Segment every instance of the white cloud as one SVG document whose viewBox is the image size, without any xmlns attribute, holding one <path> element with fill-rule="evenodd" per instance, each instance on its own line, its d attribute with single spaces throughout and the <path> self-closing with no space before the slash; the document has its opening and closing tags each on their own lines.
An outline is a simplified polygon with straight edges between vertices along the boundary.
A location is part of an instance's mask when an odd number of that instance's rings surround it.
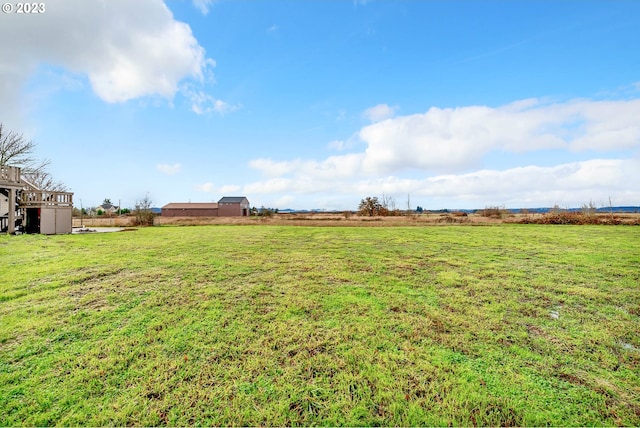
<svg viewBox="0 0 640 428">
<path fill-rule="evenodd" d="M 505 205 L 509 207 L 531 207 L 556 205 L 578 207 L 592 200 L 601 205 L 611 197 L 615 204 L 636 204 L 640 197 L 640 189 L 628 183 L 640 183 L 640 159 L 595 159 L 587 161 L 568 163 L 550 167 L 530 166 L 512 168 L 504 170 L 483 170 L 459 175 L 451 174 L 415 179 L 392 176 L 355 180 L 337 178 L 330 180 L 275 178 L 249 184 L 244 187 L 244 193 L 256 195 L 274 195 L 281 194 L 349 196 L 356 195 L 395 195 L 397 203 L 408 194 L 419 204 L 429 203 L 432 208 L 481 208 L 488 205 Z"/>
<path fill-rule="evenodd" d="M 3 16 L 0 28 L 0 38 L 16 42 L 0 44 L 0 56 L 12 59 L 0 66 L 0 98 L 6 106 L 19 105 L 20 95 L 26 81 L 43 64 L 62 68 L 80 76 L 86 76 L 94 93 L 105 102 L 118 103 L 141 97 L 154 96 L 170 99 L 176 94 L 180 80 L 189 79 L 202 83 L 213 63 L 193 35 L 190 26 L 175 19 L 162 0 L 138 0 L 134 2 L 126 0 L 52 0 L 47 5 L 47 12 L 34 19 L 23 19 L 21 15 L 12 14 Z"/>
<path fill-rule="evenodd" d="M 249 167 L 259 170 L 264 175 L 268 177 L 276 177 L 291 174 L 298 178 L 322 179 L 326 178 L 328 179 L 338 177 L 350 177 L 360 174 L 364 156 L 363 154 L 346 154 L 338 156 L 332 156 L 322 161 L 296 159 L 291 161 L 277 161 L 262 158 L 249 161 Z"/>
<path fill-rule="evenodd" d="M 363 112 L 363 116 L 373 123 L 388 119 L 394 116 L 396 108 L 395 107 L 391 107 L 386 104 L 379 104 L 375 106 L 368 109 Z"/>
<path fill-rule="evenodd" d="M 496 108 L 476 106 L 447 109 L 431 108 L 427 113 L 401 117 L 370 125 L 360 131 L 360 137 L 367 145 L 364 169 L 373 172 L 390 172 L 410 168 L 437 171 L 455 171 L 478 165 L 484 155 L 493 150 L 503 150 L 513 152 L 524 152 L 544 149 L 595 150 L 605 151 L 622 150 L 640 146 L 640 100 L 622 101 L 602 101 L 576 100 L 563 103 L 547 104 L 537 100 L 525 100 Z"/>
<path fill-rule="evenodd" d="M 328 143 L 327 146 L 328 149 L 336 151 L 345 151 L 350 150 L 356 147 L 360 144 L 362 144 L 362 142 L 357 135 L 353 135 L 345 140 L 334 140 Z"/>
<path fill-rule="evenodd" d="M 242 188 L 241 187 L 237 185 L 222 185 L 218 190 L 219 193 L 223 195 L 228 194 L 230 194 L 238 191 Z"/>
<path fill-rule="evenodd" d="M 519 101 L 499 107 L 475 106 L 442 109 L 433 107 L 425 113 L 398 117 L 366 126 L 356 134 L 366 146 L 364 152 L 332 156 L 321 161 L 297 159 L 286 161 L 267 159 L 255 159 L 248 166 L 259 170 L 268 177 L 284 176 L 322 178 L 372 176 L 395 174 L 407 170 L 416 170 L 428 173 L 454 173 L 480 166 L 483 158 L 493 152 L 521 153 L 549 149 L 571 152 L 589 151 L 610 152 L 630 150 L 640 147 L 640 99 L 615 101 L 574 100 L 560 103 L 550 103 L 534 99 Z M 346 148 L 342 142 L 331 142 L 329 148 L 338 149 Z"/>
<path fill-rule="evenodd" d="M 312 185 L 315 184 L 307 180 L 295 180 L 287 178 L 273 178 L 265 181 L 261 181 L 247 184 L 243 188 L 243 192 L 246 194 L 267 194 L 290 193 L 311 193 L 319 188 Z"/>
<path fill-rule="evenodd" d="M 161 172 L 168 175 L 173 175 L 179 173 L 181 170 L 181 163 L 177 163 L 172 165 L 168 164 L 158 164 L 156 165 L 156 169 Z"/>
<path fill-rule="evenodd" d="M 237 185 L 224 185 L 217 188 L 212 182 L 207 182 L 202 184 L 195 186 L 195 189 L 200 192 L 207 193 L 211 193 L 221 195 L 226 195 L 234 193 L 240 191 L 241 187 Z"/>
<path fill-rule="evenodd" d="M 209 182 L 208 182 L 195 186 L 195 189 L 200 192 L 209 193 L 213 193 L 215 188 L 213 183 Z"/>
<path fill-rule="evenodd" d="M 640 123 L 638 119 L 640 115 L 640 99 L 628 101 L 604 101 L 598 102 L 580 101 L 569 105 L 565 114 L 579 117 L 582 121 L 582 129 L 570 143 L 571 150 L 623 150 L 640 146 Z"/>
<path fill-rule="evenodd" d="M 278 31 L 279 30 L 279 26 L 275 24 L 266 29 L 267 33 L 274 33 Z"/>
<path fill-rule="evenodd" d="M 279 176 L 288 174 L 294 171 L 298 168 L 297 165 L 302 161 L 298 160 L 277 162 L 270 159 L 259 158 L 249 161 L 249 167 L 256 169 L 262 172 L 265 176 L 272 177 Z"/>
<path fill-rule="evenodd" d="M 194 5 L 203 15 L 207 15 L 209 11 L 210 6 L 216 1 L 214 0 L 192 0 Z"/>
<path fill-rule="evenodd" d="M 640 159 L 624 159 L 640 147 L 640 99 L 610 101 L 576 100 L 553 102 L 543 99 L 525 99 L 499 107 L 475 106 L 452 108 L 431 108 L 425 113 L 392 118 L 363 127 L 357 134 L 365 150 L 328 157 L 323 160 L 304 159 L 280 160 L 262 158 L 250 161 L 249 166 L 261 172 L 266 179 L 245 185 L 245 193 L 271 195 L 279 194 L 314 195 L 326 199 L 326 195 L 413 194 L 446 204 L 460 200 L 470 208 L 492 204 L 510 204 L 514 206 L 528 206 L 562 204 L 578 206 L 590 200 L 604 200 L 611 196 L 620 203 L 635 204 L 640 200 Z M 618 159 L 597 159 L 568 162 L 555 166 L 536 166 L 527 161 L 529 152 L 554 150 L 566 160 L 578 156 L 608 154 Z M 524 162 L 526 166 L 468 172 L 480 168 L 485 157 L 495 156 L 512 152 L 511 165 Z M 334 141 L 329 144 L 329 149 L 346 150 L 346 142 Z M 425 178 L 414 178 L 421 173 Z"/>
<path fill-rule="evenodd" d="M 239 106 L 229 104 L 206 93 L 200 90 L 194 90 L 191 85 L 185 85 L 182 89 L 182 94 L 191 102 L 191 110 L 198 115 L 213 113 L 224 114 L 234 111 L 240 108 Z"/>
<path fill-rule="evenodd" d="M 295 202 L 296 198 L 292 196 L 288 195 L 286 195 L 279 198 L 275 201 L 276 207 L 289 208 L 291 204 Z"/>
<path fill-rule="evenodd" d="M 330 149 L 340 151 L 345 150 L 347 146 L 346 142 L 342 140 L 335 140 L 328 143 L 327 147 Z"/>
</svg>

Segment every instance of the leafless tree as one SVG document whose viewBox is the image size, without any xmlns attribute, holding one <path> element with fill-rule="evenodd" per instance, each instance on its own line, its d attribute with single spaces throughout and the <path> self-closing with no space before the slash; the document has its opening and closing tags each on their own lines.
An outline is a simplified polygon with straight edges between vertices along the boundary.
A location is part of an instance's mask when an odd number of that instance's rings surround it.
<svg viewBox="0 0 640 428">
<path fill-rule="evenodd" d="M 386 195 L 383 192 L 382 196 L 382 200 L 381 201 L 382 207 L 390 211 L 395 211 L 396 207 L 394 198 L 392 196 Z"/>
<path fill-rule="evenodd" d="M 61 182 L 54 180 L 50 173 L 46 169 L 50 163 L 47 159 L 33 166 L 23 169 L 22 174 L 23 178 L 38 189 L 46 191 L 59 192 L 63 192 L 68 191 L 68 188 Z"/>
<path fill-rule="evenodd" d="M 135 218 L 135 224 L 142 226 L 153 226 L 154 219 L 154 215 L 152 211 L 151 212 L 152 201 L 147 193 L 144 198 L 136 200 L 135 208 L 134 212 Z"/>
<path fill-rule="evenodd" d="M 47 169 L 50 163 L 49 159 L 38 161 L 32 156 L 36 146 L 32 140 L 26 140 L 23 135 L 12 131 L 6 132 L 3 128 L 2 122 L 0 125 L 0 166 L 8 165 L 22 168 L 22 175 L 24 179 L 37 188 L 41 190 L 52 191 L 67 191 L 68 189 L 63 183 L 55 181 Z"/>
<path fill-rule="evenodd" d="M 2 122 L 0 125 L 0 166 L 9 165 L 20 167 L 27 167 L 34 163 L 35 159 L 31 156 L 35 148 L 35 143 L 29 140 L 25 140 L 23 135 L 12 131 L 6 132 L 3 128 Z"/>
</svg>

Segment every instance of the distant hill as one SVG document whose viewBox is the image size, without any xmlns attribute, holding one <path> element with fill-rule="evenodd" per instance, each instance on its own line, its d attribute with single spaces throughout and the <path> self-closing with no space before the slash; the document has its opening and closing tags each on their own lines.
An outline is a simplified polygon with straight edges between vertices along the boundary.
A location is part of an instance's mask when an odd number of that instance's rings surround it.
<svg viewBox="0 0 640 428">
<path fill-rule="evenodd" d="M 601 213 L 608 213 L 612 212 L 617 213 L 640 213 L 640 206 L 615 206 L 611 207 L 596 208 L 596 212 Z M 538 208 L 528 208 L 506 209 L 506 211 L 516 214 L 521 212 L 538 213 L 547 213 L 558 208 L 543 207 Z M 469 209 L 449 210 L 445 209 L 443 210 L 431 210 L 426 212 L 435 213 L 443 213 L 455 211 L 459 212 L 474 213 L 483 209 Z M 567 208 L 569 209 L 560 208 L 561 211 L 579 212 L 583 210 L 583 208 Z"/>
<path fill-rule="evenodd" d="M 629 213 L 640 213 L 640 207 L 636 206 L 617 206 L 619 207 L 603 208 L 599 208 L 598 207 L 597 212 L 608 212 Z"/>
</svg>

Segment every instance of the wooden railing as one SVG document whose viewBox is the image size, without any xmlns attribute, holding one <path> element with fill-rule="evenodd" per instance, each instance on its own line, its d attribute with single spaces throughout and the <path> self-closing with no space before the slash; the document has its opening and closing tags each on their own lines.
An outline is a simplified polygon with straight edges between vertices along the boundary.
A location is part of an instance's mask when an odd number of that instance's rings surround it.
<svg viewBox="0 0 640 428">
<path fill-rule="evenodd" d="M 73 207 L 73 193 L 67 192 L 30 191 L 22 191 L 20 194 L 20 206 L 27 207 L 49 206 L 68 207 Z"/>
<path fill-rule="evenodd" d="M 0 182 L 11 183 L 21 183 L 21 169 L 18 167 L 14 167 L 3 165 L 0 168 Z"/>
</svg>

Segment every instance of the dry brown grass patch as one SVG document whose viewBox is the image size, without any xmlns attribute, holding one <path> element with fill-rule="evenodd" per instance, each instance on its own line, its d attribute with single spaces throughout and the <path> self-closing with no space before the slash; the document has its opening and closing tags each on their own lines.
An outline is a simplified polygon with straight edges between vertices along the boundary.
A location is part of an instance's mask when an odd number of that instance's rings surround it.
<svg viewBox="0 0 640 428">
<path fill-rule="evenodd" d="M 640 213 L 607 213 L 585 214 L 581 212 L 553 212 L 541 214 L 525 212 L 520 214 L 505 214 L 506 210 L 498 208 L 481 210 L 474 214 L 462 212 L 413 214 L 401 216 L 363 216 L 356 214 L 345 215 L 344 213 L 309 213 L 275 214 L 270 217 L 165 217 L 159 216 L 155 217 L 154 225 L 159 226 L 165 225 L 182 226 L 215 225 L 287 225 L 310 226 L 367 226 L 371 227 L 398 226 L 415 226 L 456 224 L 463 225 L 492 225 L 506 223 L 539 224 L 565 224 L 640 225 Z M 107 218 L 85 218 L 83 223 L 84 227 L 133 227 L 133 217 L 127 216 Z M 81 224 L 79 218 L 73 218 L 73 226 L 78 228 Z"/>
</svg>

